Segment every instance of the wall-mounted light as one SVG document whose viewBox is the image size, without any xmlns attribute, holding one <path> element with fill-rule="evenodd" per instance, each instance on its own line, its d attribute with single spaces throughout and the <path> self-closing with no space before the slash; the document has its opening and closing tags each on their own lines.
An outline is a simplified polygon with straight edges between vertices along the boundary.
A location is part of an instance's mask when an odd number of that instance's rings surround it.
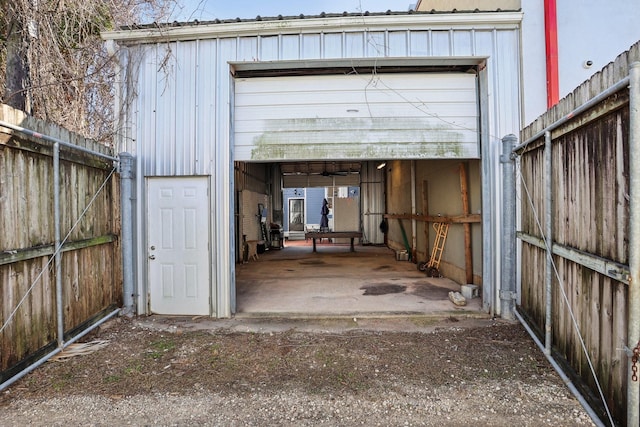
<svg viewBox="0 0 640 427">
<path fill-rule="evenodd" d="M 386 166 L 386 162 L 380 162 L 382 163 L 378 164 L 377 169 L 380 170 Z"/>
</svg>

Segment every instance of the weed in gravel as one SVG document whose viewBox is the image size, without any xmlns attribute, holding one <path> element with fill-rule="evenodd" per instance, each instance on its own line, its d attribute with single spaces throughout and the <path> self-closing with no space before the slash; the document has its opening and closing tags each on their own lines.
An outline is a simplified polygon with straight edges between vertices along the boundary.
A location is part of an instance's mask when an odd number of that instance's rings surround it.
<svg viewBox="0 0 640 427">
<path fill-rule="evenodd" d="M 217 344 L 213 344 L 209 349 L 209 362 L 213 367 L 217 364 L 220 359 L 220 346 Z"/>
<path fill-rule="evenodd" d="M 121 376 L 114 374 L 110 375 L 108 375 L 102 379 L 106 383 L 116 383 L 121 381 Z"/>
<path fill-rule="evenodd" d="M 142 371 L 142 364 L 138 362 L 131 366 L 126 367 L 124 371 L 126 373 L 124 374 L 130 375 L 134 374 L 139 373 Z"/>
<path fill-rule="evenodd" d="M 244 355 L 238 355 L 234 353 L 230 353 L 219 344 L 213 344 L 208 351 L 209 356 L 208 361 L 211 368 L 220 373 L 235 375 L 236 372 L 240 373 L 244 372 L 240 363 L 240 360 L 244 358 Z"/>
<path fill-rule="evenodd" d="M 147 350 L 146 356 L 155 360 L 160 359 L 163 355 L 171 350 L 173 350 L 176 346 L 175 342 L 171 339 L 161 338 L 161 339 L 154 341 L 150 344 L 151 350 Z"/>
<path fill-rule="evenodd" d="M 155 341 L 151 343 L 151 347 L 158 351 L 166 352 L 175 348 L 175 346 L 176 346 L 174 341 L 169 339 L 161 339 Z"/>
<path fill-rule="evenodd" d="M 324 348 L 320 348 L 315 354 L 319 364 L 323 367 L 327 367 L 333 365 L 334 363 L 337 364 L 337 362 L 335 358 L 335 354 L 333 352 L 325 350 Z"/>
<path fill-rule="evenodd" d="M 65 389 L 72 384 L 73 377 L 74 377 L 72 373 L 68 372 L 64 372 L 58 379 L 54 380 L 51 384 L 52 388 L 56 391 L 61 391 Z"/>
<path fill-rule="evenodd" d="M 342 386 L 347 388 L 352 391 L 360 391 L 366 388 L 365 383 L 361 375 L 356 372 L 352 370 L 353 371 L 349 371 L 342 373 L 338 373 L 338 380 Z"/>
</svg>

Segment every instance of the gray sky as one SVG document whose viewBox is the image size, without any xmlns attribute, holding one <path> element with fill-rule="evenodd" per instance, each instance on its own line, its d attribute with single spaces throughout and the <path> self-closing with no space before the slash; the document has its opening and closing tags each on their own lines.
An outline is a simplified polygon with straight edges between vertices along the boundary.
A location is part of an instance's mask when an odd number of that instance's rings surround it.
<svg viewBox="0 0 640 427">
<path fill-rule="evenodd" d="M 311 1 L 289 0 L 177 0 L 178 6 L 170 19 L 183 22 L 195 20 L 204 21 L 219 19 L 230 19 L 238 17 L 245 19 L 252 19 L 259 15 L 264 17 L 305 15 L 317 15 L 322 12 L 335 13 L 346 11 L 352 13 L 358 13 L 366 11 L 373 12 L 383 12 L 388 10 L 397 11 L 407 11 L 411 5 L 415 4 L 418 0 L 327 0 Z"/>
</svg>

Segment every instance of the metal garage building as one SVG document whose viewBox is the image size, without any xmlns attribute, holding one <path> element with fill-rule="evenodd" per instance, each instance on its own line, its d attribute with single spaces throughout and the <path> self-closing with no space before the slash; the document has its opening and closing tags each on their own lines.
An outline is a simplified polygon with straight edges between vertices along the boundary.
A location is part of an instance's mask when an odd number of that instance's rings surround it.
<svg viewBox="0 0 640 427">
<path fill-rule="evenodd" d="M 276 199 L 284 178 L 295 184 L 295 174 L 322 180 L 312 169 L 321 164 L 354 166 L 362 183 L 370 182 L 380 160 L 396 162 L 395 173 L 413 177 L 443 161 L 466 161 L 473 173 L 470 182 L 473 212 L 483 216 L 476 230 L 473 273 L 483 285 L 483 309 L 500 315 L 500 257 L 501 200 L 500 163 L 501 138 L 521 129 L 520 33 L 522 14 L 517 11 L 467 13 L 398 13 L 299 17 L 139 26 L 103 34 L 110 48 L 121 56 L 117 89 L 118 148 L 136 156 L 136 174 L 134 222 L 136 303 L 138 313 L 194 314 L 228 318 L 235 307 L 235 264 L 238 256 L 237 189 L 252 186 L 240 180 L 239 170 L 252 177 L 251 170 L 264 170 L 271 178 L 271 193 Z M 361 190 L 362 212 L 377 212 L 385 187 L 378 185 Z M 372 243 L 380 243 L 379 218 L 362 215 L 361 228 Z M 184 278 L 185 287 L 175 287 L 175 277 Z M 390 196 L 386 211 L 395 211 Z M 430 180 L 441 179 L 433 172 Z"/>
</svg>

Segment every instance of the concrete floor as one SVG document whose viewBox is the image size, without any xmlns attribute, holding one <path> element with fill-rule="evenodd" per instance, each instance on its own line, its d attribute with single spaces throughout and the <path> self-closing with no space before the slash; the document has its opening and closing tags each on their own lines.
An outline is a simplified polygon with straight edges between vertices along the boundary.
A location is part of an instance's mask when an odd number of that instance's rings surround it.
<svg viewBox="0 0 640 427">
<path fill-rule="evenodd" d="M 449 291 L 460 291 L 460 285 L 446 278 L 429 278 L 422 272 L 418 271 L 415 264 L 405 261 L 396 261 L 394 252 L 386 247 L 368 246 L 356 246 L 354 253 L 350 252 L 348 244 L 333 244 L 325 242 L 318 244 L 316 253 L 312 252 L 311 241 L 286 241 L 283 250 L 273 249 L 259 255 L 259 260 L 236 265 L 237 316 L 248 316 L 274 315 L 287 317 L 328 316 L 361 316 L 416 315 L 471 317 L 486 317 L 487 313 L 481 312 L 481 298 L 468 299 L 465 307 L 456 306 L 448 298 Z"/>
</svg>

